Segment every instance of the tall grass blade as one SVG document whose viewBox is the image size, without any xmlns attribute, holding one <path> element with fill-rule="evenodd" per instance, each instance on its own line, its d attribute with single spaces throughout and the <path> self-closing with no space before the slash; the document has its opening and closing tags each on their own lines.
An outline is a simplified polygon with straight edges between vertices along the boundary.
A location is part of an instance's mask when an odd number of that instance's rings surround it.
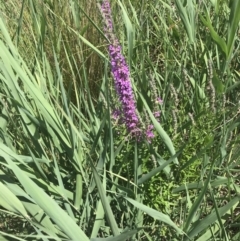
<svg viewBox="0 0 240 241">
<path fill-rule="evenodd" d="M 76 185 L 75 189 L 74 204 L 75 207 L 78 211 L 80 208 L 80 207 L 82 200 L 83 186 L 82 175 L 80 174 L 76 174 Z"/>
<path fill-rule="evenodd" d="M 12 240 L 16 241 L 14 240 L 25 241 L 26 240 L 24 237 L 24 239 L 14 236 L 16 235 L 10 234 L 3 232 L 0 231 L 0 240 L 3 241 L 7 241 Z M 5 237 L 9 237 L 11 239 L 5 239 Z"/>
<path fill-rule="evenodd" d="M 73 219 L 68 216 L 65 211 L 63 211 L 55 201 L 50 197 L 30 179 L 9 157 L 9 154 L 13 156 L 18 160 L 19 158 L 8 148 L 2 144 L 0 144 L 0 152 L 1 156 L 5 159 L 9 166 L 12 170 L 26 191 L 35 201 L 45 212 L 59 227 L 67 236 L 73 240 L 77 240 L 90 241 L 87 237 L 78 226 Z"/>
<path fill-rule="evenodd" d="M 92 238 L 90 239 L 91 241 L 93 237 L 96 237 L 97 236 L 100 229 L 103 224 L 104 218 L 104 211 L 103 206 L 101 200 L 99 200 L 97 204 L 96 212 L 96 216 L 94 224 L 91 235 Z"/>
<path fill-rule="evenodd" d="M 170 218 L 169 216 L 151 208 L 130 198 L 126 197 L 125 198 L 126 200 L 132 204 L 132 205 L 146 213 L 153 218 L 165 223 L 174 228 L 179 234 L 183 234 L 183 231 L 179 228 L 177 226 Z"/>
<path fill-rule="evenodd" d="M 28 216 L 28 215 L 23 205 L 15 195 L 1 182 L 0 183 L 0 205 L 6 209 L 12 212 L 14 212 L 24 216 L 26 219 Z"/>
<path fill-rule="evenodd" d="M 91 165 L 95 182 L 97 186 L 99 193 L 100 198 L 102 203 L 103 209 L 104 207 L 105 214 L 107 218 L 109 226 L 110 226 L 114 236 L 116 236 L 120 234 L 117 224 L 116 220 L 115 219 L 111 208 L 109 204 L 109 202 L 106 196 L 105 191 L 102 184 L 101 180 L 91 160 Z"/>
<path fill-rule="evenodd" d="M 190 231 L 187 234 L 190 239 L 194 238 L 195 236 L 206 230 L 209 226 L 217 221 L 217 216 L 216 212 L 212 212 L 211 214 L 201 220 L 199 220 L 195 223 L 194 224 Z M 238 195 L 230 201 L 224 206 L 218 209 L 219 216 L 221 217 L 226 213 L 238 203 L 240 199 L 240 196 Z M 184 238 L 184 241 L 190 240 L 188 238 Z"/>
<path fill-rule="evenodd" d="M 218 221 L 222 234 L 223 232 L 224 240 L 229 241 L 228 236 L 226 232 L 225 228 L 223 224 L 223 220 L 222 220 L 218 210 L 218 205 L 215 198 L 213 193 L 211 189 L 210 193 L 211 192 L 212 199 L 214 204 L 215 211 L 217 216 Z"/>
<path fill-rule="evenodd" d="M 151 111 L 142 94 L 140 92 L 138 93 L 146 109 L 153 124 L 161 138 L 166 145 L 170 152 L 173 157 L 176 153 L 174 146 L 170 138 L 164 130 L 160 124 L 156 119 Z M 177 157 L 175 157 L 173 161 L 175 164 L 179 164 L 178 161 Z"/>
<path fill-rule="evenodd" d="M 131 64 L 132 60 L 133 50 L 135 42 L 134 35 L 134 30 L 131 22 L 128 16 L 128 14 L 125 8 L 122 3 L 118 0 L 118 2 L 122 10 L 123 16 L 123 21 L 124 21 L 127 32 L 128 44 L 128 62 L 131 69 Z"/>
<path fill-rule="evenodd" d="M 206 19 L 200 15 L 200 18 L 203 23 L 206 27 L 208 27 L 209 30 L 212 38 L 217 44 L 225 55 L 226 59 L 228 55 L 228 50 L 226 42 L 222 39 L 214 29 L 211 23 L 210 17 L 209 16 L 207 12 L 206 14 Z"/>
<path fill-rule="evenodd" d="M 180 153 L 179 151 L 178 153 L 177 153 L 167 161 L 166 161 L 161 165 L 160 166 L 155 168 L 149 172 L 145 174 L 140 178 L 138 180 L 137 184 L 140 185 L 147 181 L 153 177 L 158 173 L 163 170 L 164 170 L 164 168 L 171 164 Z"/>
<path fill-rule="evenodd" d="M 197 198 L 193 204 L 189 212 L 186 222 L 185 222 L 183 230 L 187 233 L 191 226 L 191 222 L 193 221 L 195 215 L 199 208 L 200 204 L 201 204 L 204 197 L 207 191 L 208 186 L 210 182 L 212 176 L 213 164 L 208 175 L 208 177 L 206 181 L 205 182 L 204 186 L 201 191 Z"/>
<path fill-rule="evenodd" d="M 195 41 L 195 14 L 194 3 L 193 5 L 194 0 L 185 0 L 186 6 L 183 6 L 182 1 L 180 0 L 175 0 L 176 5 L 180 16 L 183 23 L 189 39 L 190 43 L 194 43 Z"/>
<path fill-rule="evenodd" d="M 230 4 L 230 8 L 231 10 L 229 18 L 228 32 L 227 39 L 228 58 L 229 59 L 230 59 L 232 54 L 235 41 L 236 36 L 236 32 L 238 28 L 240 19 L 240 1 L 231 1 Z"/>
</svg>

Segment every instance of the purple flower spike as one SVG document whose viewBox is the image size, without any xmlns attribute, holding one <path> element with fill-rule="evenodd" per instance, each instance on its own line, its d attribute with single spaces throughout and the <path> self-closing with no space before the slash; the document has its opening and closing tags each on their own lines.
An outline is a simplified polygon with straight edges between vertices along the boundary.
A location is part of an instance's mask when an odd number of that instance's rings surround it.
<svg viewBox="0 0 240 241">
<path fill-rule="evenodd" d="M 111 65 L 111 70 L 115 83 L 115 87 L 121 103 L 122 110 L 123 116 L 123 120 L 127 128 L 130 133 L 135 133 L 137 136 L 136 132 L 139 121 L 136 111 L 136 106 L 132 89 L 130 78 L 129 68 L 126 62 L 124 57 L 121 52 L 121 47 L 117 38 L 114 34 L 113 31 L 112 15 L 111 14 L 110 4 L 108 0 L 104 0 L 101 6 L 101 10 L 103 17 L 105 21 L 105 26 L 104 31 L 110 42 L 109 48 L 109 52 Z"/>
<path fill-rule="evenodd" d="M 151 139 L 153 139 L 154 138 L 153 127 L 154 129 L 153 125 L 149 125 L 146 132 L 146 136 L 149 143 L 151 143 Z"/>
</svg>

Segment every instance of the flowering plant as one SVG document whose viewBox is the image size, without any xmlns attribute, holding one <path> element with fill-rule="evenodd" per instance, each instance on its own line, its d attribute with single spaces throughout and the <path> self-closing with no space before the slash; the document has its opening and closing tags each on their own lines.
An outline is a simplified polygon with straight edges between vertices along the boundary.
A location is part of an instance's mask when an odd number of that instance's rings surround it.
<svg viewBox="0 0 240 241">
<path fill-rule="evenodd" d="M 111 72 L 115 83 L 115 87 L 121 106 L 121 110 L 114 111 L 114 117 L 116 120 L 116 113 L 122 117 L 123 122 L 126 126 L 128 131 L 138 139 L 138 140 L 145 135 L 149 142 L 154 137 L 153 130 L 153 125 L 149 124 L 145 129 L 146 129 L 143 135 L 140 126 L 140 121 L 137 113 L 136 104 L 132 88 L 130 77 L 130 73 L 128 65 L 122 53 L 122 49 L 120 44 L 113 30 L 113 26 L 112 15 L 109 0 L 104 0 L 101 6 L 101 11 L 105 24 L 104 30 L 105 34 L 109 41 L 108 49 L 110 58 L 111 68 Z M 159 97 L 156 102 L 160 103 L 162 101 Z M 160 112 L 156 112 L 156 117 L 159 117 Z"/>
</svg>

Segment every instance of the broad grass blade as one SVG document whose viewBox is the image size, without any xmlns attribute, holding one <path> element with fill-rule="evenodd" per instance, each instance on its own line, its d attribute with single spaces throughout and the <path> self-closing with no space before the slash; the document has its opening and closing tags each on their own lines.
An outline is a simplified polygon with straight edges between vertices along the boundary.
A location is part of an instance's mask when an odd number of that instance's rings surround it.
<svg viewBox="0 0 240 241">
<path fill-rule="evenodd" d="M 109 204 L 109 202 L 106 196 L 105 191 L 102 184 L 101 180 L 94 166 L 93 165 L 92 160 L 91 162 L 90 160 L 95 182 L 96 183 L 99 194 L 102 203 L 103 209 L 104 207 L 105 214 L 107 218 L 109 225 L 111 228 L 114 236 L 116 236 L 120 233 L 115 219 L 111 208 Z"/>
<path fill-rule="evenodd" d="M 182 21 L 183 23 L 189 39 L 191 43 L 194 43 L 195 41 L 195 11 L 193 3 L 193 0 L 186 0 L 186 6 L 183 6 L 182 1 L 180 0 L 175 0 L 176 5 Z"/>
<path fill-rule="evenodd" d="M 23 215 L 26 219 L 28 216 L 28 215 L 22 203 L 2 182 L 0 182 L 0 205 L 7 209 L 7 210 Z"/>
<path fill-rule="evenodd" d="M 148 214 L 149 216 L 153 217 L 153 218 L 165 223 L 169 225 L 175 229 L 178 233 L 183 234 L 183 231 L 179 228 L 177 226 L 170 218 L 169 216 L 151 208 L 130 198 L 126 197 L 125 198 L 125 199 L 137 208 Z"/>
<path fill-rule="evenodd" d="M 134 43 L 135 39 L 134 41 L 134 30 L 131 22 L 128 16 L 127 12 L 122 3 L 118 0 L 118 2 L 122 10 L 123 16 L 123 20 L 125 24 L 127 32 L 128 42 L 128 61 L 131 68 L 131 63 L 133 51 Z"/>
<path fill-rule="evenodd" d="M 204 184 L 205 183 L 199 182 L 195 182 L 193 183 L 189 183 L 182 185 L 179 187 L 173 189 L 172 191 L 173 193 L 177 193 L 185 190 L 185 186 L 187 186 L 188 190 L 195 189 L 199 189 L 203 188 Z M 208 184 L 212 187 L 215 187 L 226 184 L 229 184 L 230 181 L 229 178 L 225 178 L 224 176 L 224 178 L 218 177 L 219 178 L 215 178 L 217 179 L 212 181 Z"/>
<path fill-rule="evenodd" d="M 187 232 L 190 228 L 192 222 L 196 213 L 197 212 L 200 205 L 207 191 L 208 186 L 210 182 L 212 175 L 212 174 L 213 164 L 210 170 L 210 174 L 209 172 L 208 177 L 200 193 L 195 201 L 192 206 L 190 210 L 186 221 L 184 225 L 184 232 Z"/>
<path fill-rule="evenodd" d="M 1 232 L 2 233 L 0 230 L 0 241 L 9 241 L 9 239 L 7 239 L 3 236 L 2 236 Z"/>
<path fill-rule="evenodd" d="M 240 18 L 240 1 L 233 0 L 232 2 L 231 0 L 230 6 L 231 10 L 229 20 L 228 33 L 227 40 L 228 58 L 229 59 L 231 58 L 231 54 L 232 54 L 235 41 L 235 37 L 237 29 L 239 24 Z"/>
<path fill-rule="evenodd" d="M 151 171 L 146 174 L 144 174 L 139 180 L 138 178 L 138 183 L 136 184 L 140 185 L 142 184 L 154 176 L 161 171 L 175 160 L 175 158 L 181 153 L 178 153 L 172 157 L 167 161 L 165 162 L 160 166 L 156 168 L 155 168 Z"/>
<path fill-rule="evenodd" d="M 16 235 L 5 233 L 0 231 L 0 241 L 5 241 L 14 240 L 25 241 L 26 240 L 24 237 L 24 239 L 14 236 Z M 5 239 L 5 237 L 8 237 L 13 239 Z"/>
<path fill-rule="evenodd" d="M 104 218 L 104 211 L 103 206 L 101 200 L 99 200 L 97 204 L 96 213 L 96 215 L 94 225 L 92 230 L 91 237 L 96 237 L 98 234 L 99 230 L 103 224 Z M 91 238 L 90 240 L 92 240 Z"/>
<path fill-rule="evenodd" d="M 228 51 L 227 46 L 225 42 L 218 34 L 214 29 L 211 23 L 210 16 L 209 18 L 208 12 L 205 20 L 200 14 L 200 18 L 204 25 L 209 28 L 212 39 L 215 41 L 225 55 L 226 59 L 228 55 Z"/>
<path fill-rule="evenodd" d="M 10 154 L 18 159 L 16 155 L 8 148 L 2 144 L 0 144 L 0 154 L 6 161 L 18 179 L 26 191 L 34 200 L 44 211 L 59 227 L 67 236 L 73 240 L 78 240 L 89 241 L 88 237 L 84 233 L 73 220 L 73 219 L 69 217 L 65 211 L 61 209 L 55 201 L 50 197 L 30 179 L 14 162 L 10 159 L 8 154 Z"/>
<path fill-rule="evenodd" d="M 83 187 L 82 176 L 81 174 L 77 174 L 76 177 L 76 185 L 75 192 L 74 201 L 74 205 L 77 210 L 79 210 L 81 204 L 82 196 Z"/>
<path fill-rule="evenodd" d="M 215 211 L 217 216 L 218 222 L 220 226 L 223 237 L 224 235 L 224 240 L 229 241 L 226 231 L 226 230 L 223 224 L 223 220 L 222 220 L 220 215 L 218 211 L 218 205 L 215 198 L 212 190 L 210 190 L 212 199 L 214 204 Z"/>
<path fill-rule="evenodd" d="M 215 224 L 211 226 L 211 229 L 208 229 L 203 235 L 199 237 L 196 241 L 204 241 L 209 240 L 211 240 L 209 239 L 214 237 L 212 236 L 220 230 L 220 227 L 219 222 L 215 222 Z M 224 219 L 223 224 L 225 221 Z"/>
<path fill-rule="evenodd" d="M 188 234 L 187 233 L 188 237 L 184 238 L 184 241 L 188 241 L 188 240 L 193 238 L 197 235 L 205 230 L 212 224 L 216 222 L 218 218 L 216 212 L 212 212 L 212 213 L 203 219 L 196 222 Z M 224 215 L 226 213 L 238 203 L 240 199 L 240 195 L 239 195 L 234 198 L 228 203 L 224 206 L 218 209 L 219 215 L 220 217 Z M 201 241 L 203 241 L 202 239 Z"/>
</svg>

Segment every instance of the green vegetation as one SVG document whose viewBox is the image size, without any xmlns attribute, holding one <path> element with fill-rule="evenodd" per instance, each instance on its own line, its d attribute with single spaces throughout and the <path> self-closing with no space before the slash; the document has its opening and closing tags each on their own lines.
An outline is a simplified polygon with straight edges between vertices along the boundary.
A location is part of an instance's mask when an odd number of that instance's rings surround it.
<svg viewBox="0 0 240 241">
<path fill-rule="evenodd" d="M 131 72 L 131 79 L 139 117 L 144 125 L 154 125 L 154 139 L 136 141 L 121 123 L 121 119 L 114 119 L 112 113 L 119 104 L 110 70 L 107 39 L 104 35 L 104 24 L 98 5 L 102 1 L 73 0 L 69 1 L 55 0 L 37 0 L 33 1 L 1 0 L 0 5 L 0 167 L 0 240 L 42 240 L 107 241 L 140 240 L 149 241 L 170 240 L 175 241 L 240 240 L 239 194 L 240 190 L 239 182 L 240 152 L 239 143 L 240 105 L 239 22 L 240 2 L 224 0 L 213 1 L 197 1 L 193 0 L 111 1 L 115 33 L 119 40 Z M 155 111 L 161 111 L 160 121 L 154 117 Z M 161 97 L 163 104 L 156 103 L 156 97 Z"/>
</svg>

